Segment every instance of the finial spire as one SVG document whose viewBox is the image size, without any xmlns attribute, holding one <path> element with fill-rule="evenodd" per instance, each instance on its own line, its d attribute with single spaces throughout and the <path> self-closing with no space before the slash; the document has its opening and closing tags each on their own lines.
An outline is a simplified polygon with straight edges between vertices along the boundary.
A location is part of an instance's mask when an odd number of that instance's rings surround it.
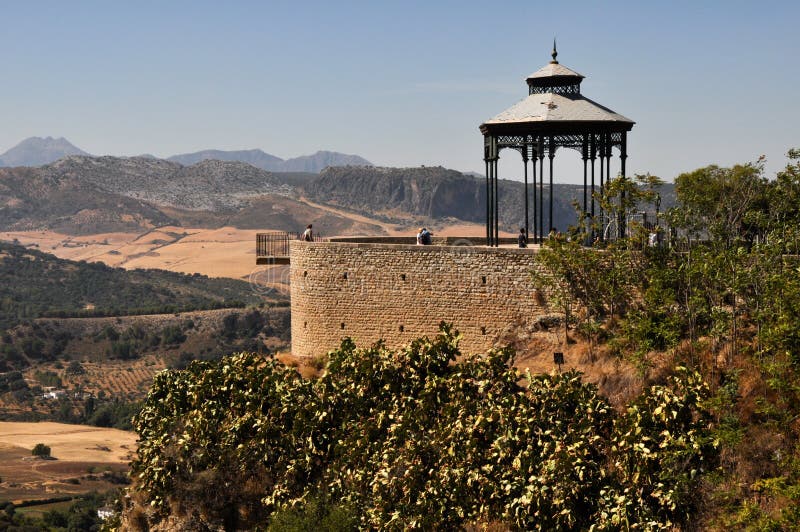
<svg viewBox="0 0 800 532">
<path fill-rule="evenodd" d="M 556 42 L 556 38 L 554 37 L 553 49 L 551 55 L 552 57 L 551 64 L 558 64 L 557 57 L 558 53 L 557 52 Z"/>
</svg>

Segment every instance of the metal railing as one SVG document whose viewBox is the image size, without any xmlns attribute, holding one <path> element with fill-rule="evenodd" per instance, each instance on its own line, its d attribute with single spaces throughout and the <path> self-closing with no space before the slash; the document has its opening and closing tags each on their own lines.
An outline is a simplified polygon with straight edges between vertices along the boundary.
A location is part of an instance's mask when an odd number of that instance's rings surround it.
<svg viewBox="0 0 800 532">
<path fill-rule="evenodd" d="M 257 257 L 289 257 L 289 242 L 292 240 L 300 240 L 302 233 L 296 232 L 272 232 L 268 233 L 256 233 L 256 253 Z M 313 237 L 314 242 L 327 241 L 319 235 L 314 234 Z"/>
</svg>

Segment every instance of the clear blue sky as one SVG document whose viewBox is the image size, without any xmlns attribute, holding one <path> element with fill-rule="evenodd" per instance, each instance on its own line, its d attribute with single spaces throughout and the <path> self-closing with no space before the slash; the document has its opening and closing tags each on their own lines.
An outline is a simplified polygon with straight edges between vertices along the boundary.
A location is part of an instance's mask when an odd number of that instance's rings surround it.
<svg viewBox="0 0 800 532">
<path fill-rule="evenodd" d="M 326 149 L 359 154 L 378 164 L 395 166 L 440 165 L 461 170 L 482 170 L 482 140 L 477 125 L 526 96 L 525 76 L 547 63 L 554 34 L 558 37 L 560 62 L 584 74 L 583 94 L 638 122 L 629 138 L 629 169 L 670 179 L 682 171 L 713 163 L 727 165 L 767 155 L 771 172 L 783 166 L 786 149 L 800 146 L 800 1 L 641 2 L 469 1 L 260 2 L 230 1 L 10 1 L 3 2 L 0 38 L 0 153 L 28 136 L 63 136 L 90 153 L 124 155 L 147 153 L 162 156 L 208 148 L 231 149 L 258 148 L 284 158 Z M 521 165 L 513 152 L 504 152 L 503 177 L 513 177 Z"/>
</svg>

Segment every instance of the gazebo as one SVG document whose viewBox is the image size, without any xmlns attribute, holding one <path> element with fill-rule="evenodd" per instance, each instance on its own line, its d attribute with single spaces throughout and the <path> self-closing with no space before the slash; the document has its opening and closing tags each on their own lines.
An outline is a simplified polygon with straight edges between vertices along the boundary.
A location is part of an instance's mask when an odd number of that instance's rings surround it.
<svg viewBox="0 0 800 532">
<path fill-rule="evenodd" d="M 625 177 L 625 162 L 627 157 L 626 136 L 634 125 L 633 121 L 581 95 L 580 86 L 584 76 L 560 64 L 557 60 L 556 44 L 554 40 L 551 62 L 527 77 L 529 96 L 479 126 L 484 138 L 484 157 L 486 172 L 487 206 L 486 234 L 488 246 L 499 246 L 498 160 L 501 149 L 510 148 L 521 153 L 524 170 L 525 194 L 525 231 L 529 231 L 528 161 L 532 161 L 533 215 L 533 238 L 539 241 L 553 229 L 553 162 L 557 149 L 561 147 L 575 149 L 580 153 L 583 161 L 583 216 L 595 218 L 595 162 L 599 158 L 599 187 L 602 192 L 605 180 L 610 179 L 612 151 L 613 147 L 619 148 L 620 174 Z M 544 219 L 545 155 L 549 160 L 549 195 L 548 200 L 549 216 L 547 226 Z M 619 235 L 624 235 L 624 220 L 620 220 L 618 225 Z M 539 166 L 537 183 L 537 158 Z"/>
</svg>

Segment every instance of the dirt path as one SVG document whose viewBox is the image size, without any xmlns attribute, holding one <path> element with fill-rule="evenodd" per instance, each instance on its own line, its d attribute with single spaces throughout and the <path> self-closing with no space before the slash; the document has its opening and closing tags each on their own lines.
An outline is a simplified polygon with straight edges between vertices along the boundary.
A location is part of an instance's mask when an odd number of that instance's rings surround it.
<svg viewBox="0 0 800 532">
<path fill-rule="evenodd" d="M 407 228 L 398 225 L 385 222 L 336 207 L 324 204 L 314 202 L 303 196 L 298 199 L 312 207 L 360 222 L 381 227 L 390 236 L 404 235 L 408 232 Z"/>
</svg>

